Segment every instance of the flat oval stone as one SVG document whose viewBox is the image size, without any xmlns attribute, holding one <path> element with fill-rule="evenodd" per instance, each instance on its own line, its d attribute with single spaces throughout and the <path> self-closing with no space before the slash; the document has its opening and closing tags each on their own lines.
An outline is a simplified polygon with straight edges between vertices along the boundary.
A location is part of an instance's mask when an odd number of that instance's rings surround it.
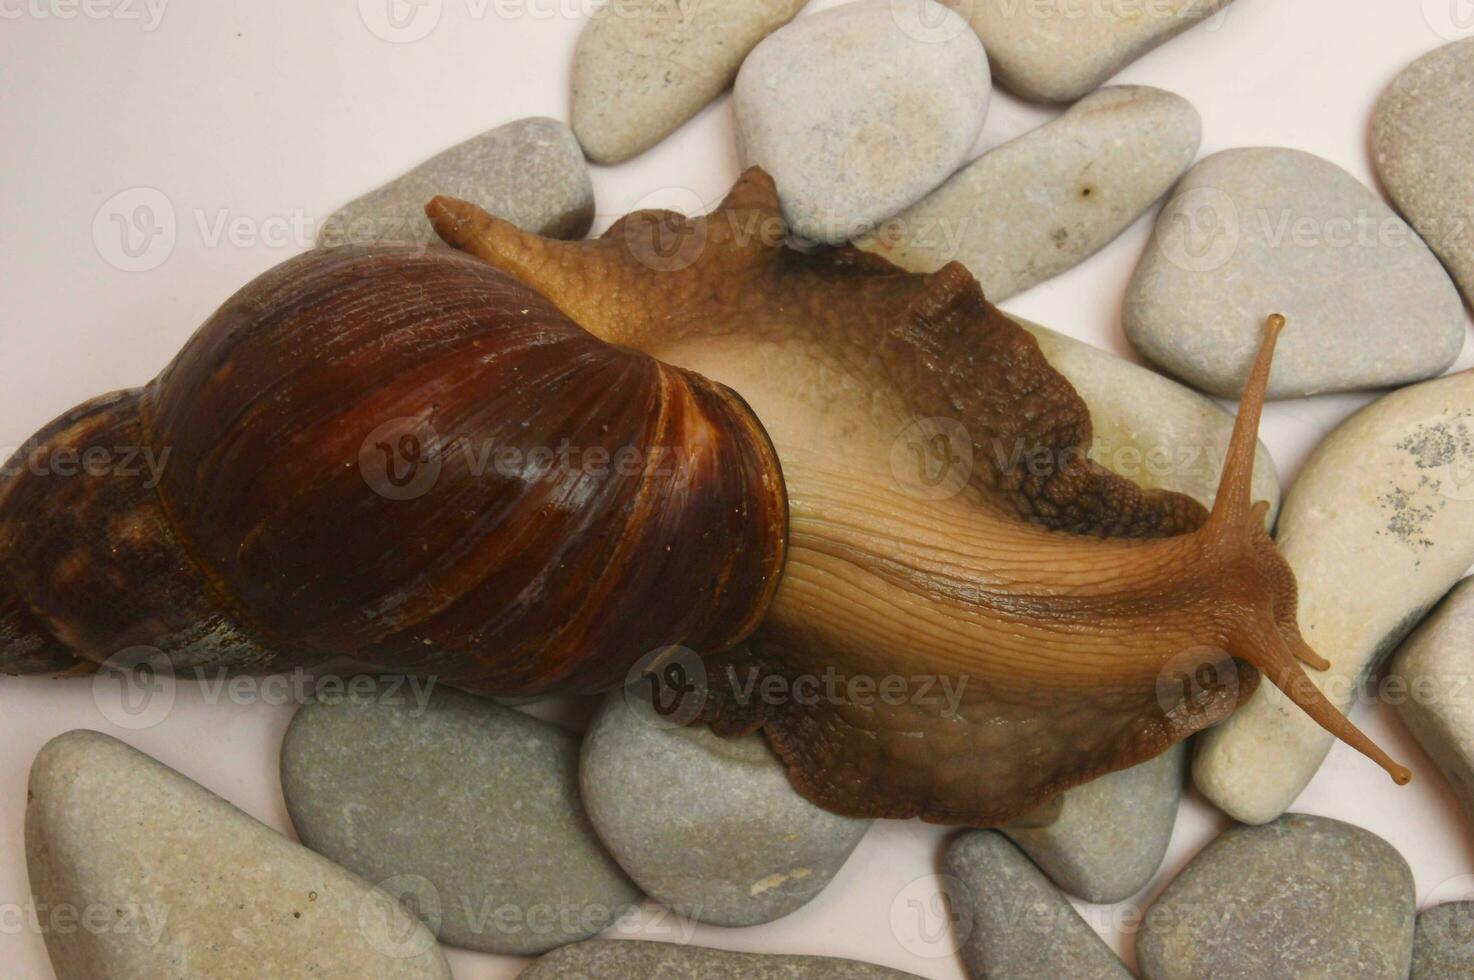
<svg viewBox="0 0 1474 980">
<path fill-rule="evenodd" d="M 57 980 L 155 980 L 166 977 L 360 977 L 450 980 L 452 974 L 433 936 L 387 893 L 281 835 L 160 762 L 108 736 L 90 731 L 73 731 L 48 742 L 32 765 L 26 814 L 26 857 L 36 905 L 57 913 L 41 917 Z M 75 913 L 75 920 L 59 917 L 62 909 Z"/>
<path fill-rule="evenodd" d="M 497 127 L 439 154 L 400 177 L 342 207 L 325 221 L 316 243 L 321 247 L 394 241 L 440 243 L 424 212 L 425 205 L 438 194 L 469 201 L 529 232 L 554 238 L 580 239 L 590 228 L 594 215 L 594 195 L 588 169 L 577 140 L 567 126 L 550 118 L 532 117 Z"/>
<path fill-rule="evenodd" d="M 1145 980 L 1198 980 L 1202 978 L 1295 978 L 1299 980 L 1401 980 L 1409 975 L 1414 925 L 1414 882 L 1410 868 L 1395 848 L 1372 833 L 1336 820 L 1289 813 L 1269 826 L 1232 828 L 1203 849 L 1149 908 L 1137 938 L 1138 966 Z"/>
<path fill-rule="evenodd" d="M 444 942 L 474 950 L 530 956 L 600 933 L 639 901 L 639 893 L 601 846 L 580 804 L 577 781 L 579 738 L 555 726 L 486 700 L 439 688 L 427 700 L 381 686 L 373 697 L 353 696 L 303 706 L 290 725 L 282 751 L 282 785 L 290 816 L 304 844 L 364 877 L 406 895 Z"/>
<path fill-rule="evenodd" d="M 1374 194 L 1337 165 L 1308 153 L 1282 148 L 1250 148 L 1221 152 L 1202 161 L 1182 180 L 1160 216 L 1154 234 L 1128 288 L 1123 311 L 1125 335 L 1143 356 L 1190 384 L 1215 395 L 1237 398 L 1262 337 L 1264 321 L 1271 313 L 1284 313 L 1289 323 L 1279 342 L 1269 388 L 1271 399 L 1398 385 L 1438 376 L 1456 361 L 1467 333 L 1462 302 L 1446 272 L 1422 240 Z"/>
<path fill-rule="evenodd" d="M 1474 902 L 1455 902 L 1441 905 L 1424 911 L 1417 917 L 1410 980 L 1465 980 L 1474 974 Z"/>
<path fill-rule="evenodd" d="M 1066 792 L 1058 819 L 1044 827 L 1009 827 L 1002 830 L 1060 889 L 1095 904 L 1115 904 L 1143 890 L 1161 866 L 1171 839 L 1182 792 L 1185 773 L 1185 743 L 1179 743 L 1162 755 L 1144 764 L 1107 775 Z"/>
<path fill-rule="evenodd" d="M 965 17 L 986 45 L 1000 84 L 1023 98 L 1049 102 L 1071 102 L 1093 91 L 1129 63 L 1225 7 L 1232 0 L 1159 0 L 1155 2 L 1068 2 L 1042 3 L 1035 0 L 942 0 Z"/>
<path fill-rule="evenodd" d="M 793 18 L 806 0 L 724 0 L 691 4 L 680 0 L 619 0 L 598 7 L 581 32 L 574 57 L 572 92 L 572 128 L 589 159 L 606 164 L 623 162 L 654 146 L 707 105 L 732 83 L 745 57 L 764 37 Z"/>
<path fill-rule="evenodd" d="M 775 32 L 756 47 L 743 64 L 735 86 L 735 107 L 743 166 L 761 166 L 776 180 L 785 217 L 794 233 L 812 241 L 836 244 L 850 240 L 926 196 L 962 164 L 982 129 L 991 89 L 988 61 L 981 44 L 954 13 L 929 0 L 859 0 L 797 20 Z"/>
<path fill-rule="evenodd" d="M 1453 590 L 1433 614 L 1428 617 L 1400 648 L 1391 664 L 1392 676 L 1401 682 L 1395 706 L 1402 721 L 1438 767 L 1462 804 L 1467 819 L 1474 825 L 1474 657 L 1474 579 L 1467 579 Z M 1474 440 L 1474 425 L 1470 425 L 1468 436 Z"/>
<path fill-rule="evenodd" d="M 705 727 L 678 727 L 659 717 L 632 688 L 609 695 L 585 738 L 581 766 L 582 794 L 592 822 L 611 854 L 647 894 L 690 919 L 728 927 L 751 926 L 775 920 L 805 905 L 829 884 L 870 826 L 870 821 L 845 818 L 823 810 L 796 794 L 781 763 L 760 734 L 728 741 Z"/>
<path fill-rule="evenodd" d="M 641 978 L 645 980 L 687 980 L 698 977 L 702 980 L 921 980 L 912 974 L 851 960 L 824 957 L 750 954 L 646 941 L 591 941 L 565 947 L 546 955 L 519 975 L 519 980 L 592 980 L 596 978 Z"/>
<path fill-rule="evenodd" d="M 973 831 L 959 837 L 948 847 L 943 870 L 956 881 L 948 895 L 961 942 L 960 954 L 973 977 L 1068 978 L 1075 980 L 1130 980 L 1131 974 L 1076 910 L 1017 848 L 1001 835 L 991 831 Z"/>
<path fill-rule="evenodd" d="M 977 278 L 994 304 L 1071 268 L 1105 247 L 1171 188 L 1192 163 L 1201 138 L 1201 122 L 1195 109 L 1183 98 L 1153 87 L 1106 87 L 1078 103 L 1057 120 L 993 150 L 964 168 L 922 201 L 878 226 L 860 245 L 913 272 L 933 273 L 951 261 L 961 261 Z"/>
<path fill-rule="evenodd" d="M 1373 403 L 1342 424 L 1313 453 L 1287 497 L 1276 535 L 1276 545 L 1298 578 L 1299 624 L 1308 643 L 1332 664 L 1328 671 L 1307 670 L 1308 677 L 1343 712 L 1351 706 L 1365 677 L 1474 564 L 1474 372 L 1466 372 L 1400 390 Z M 1264 682 L 1236 713 L 1198 738 L 1193 771 L 1197 787 L 1226 813 L 1245 823 L 1267 823 L 1288 809 L 1322 764 L 1335 741 L 1274 686 Z"/>
<path fill-rule="evenodd" d="M 1378 175 L 1392 202 L 1442 260 L 1470 303 L 1474 303 L 1474 227 L 1470 223 L 1469 205 L 1474 196 L 1474 54 L 1474 37 L 1442 47 L 1413 63 L 1393 82 L 1378 104 L 1373 127 L 1373 155 Z"/>
</svg>

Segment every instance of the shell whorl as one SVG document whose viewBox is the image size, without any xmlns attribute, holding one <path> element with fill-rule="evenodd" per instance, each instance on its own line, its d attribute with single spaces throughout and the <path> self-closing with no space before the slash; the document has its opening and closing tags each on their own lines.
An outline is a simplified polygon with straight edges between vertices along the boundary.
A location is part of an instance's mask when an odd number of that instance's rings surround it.
<svg viewBox="0 0 1474 980">
<path fill-rule="evenodd" d="M 122 646 L 155 645 L 174 663 L 272 670 L 348 657 L 381 670 L 433 674 L 464 689 L 510 695 L 596 690 L 618 683 L 644 654 L 678 644 L 708 655 L 730 648 L 757 628 L 777 587 L 786 549 L 786 497 L 776 453 L 741 397 L 705 378 L 593 338 L 531 289 L 485 264 L 447 249 L 382 246 L 308 253 L 265 274 L 226 303 L 151 386 L 60 419 L 42 437 L 87 442 L 108 425 L 165 460 L 157 487 L 89 477 L 65 481 L 75 527 L 38 502 L 46 489 L 22 472 L 0 498 L 0 541 L 14 599 L 0 598 L 0 637 L 21 637 L 0 650 L 0 666 L 13 672 L 54 672 L 57 662 L 105 660 Z M 36 621 L 49 656 L 23 650 Z M 116 545 L 131 534 L 140 552 L 115 560 Z"/>
</svg>

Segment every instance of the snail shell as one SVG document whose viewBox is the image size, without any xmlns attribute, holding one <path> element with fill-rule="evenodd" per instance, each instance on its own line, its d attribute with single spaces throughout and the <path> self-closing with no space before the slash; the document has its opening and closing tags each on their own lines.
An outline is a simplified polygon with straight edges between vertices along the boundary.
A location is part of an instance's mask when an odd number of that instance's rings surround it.
<svg viewBox="0 0 1474 980">
<path fill-rule="evenodd" d="M 743 399 L 705 378 L 597 339 L 507 274 L 453 250 L 386 246 L 310 252 L 267 273 L 226 302 L 152 385 L 90 402 L 52 424 L 12 462 L 0 491 L 0 665 L 13 672 L 83 670 L 137 644 L 155 647 L 173 665 L 275 670 L 349 656 L 386 670 L 433 674 L 466 689 L 510 695 L 607 689 L 651 651 L 678 644 L 708 654 L 729 649 L 758 627 L 777 587 L 786 547 L 786 496 L 777 456 Z M 159 484 L 119 471 L 55 479 L 47 460 L 94 448 L 141 447 L 163 462 Z"/>
</svg>

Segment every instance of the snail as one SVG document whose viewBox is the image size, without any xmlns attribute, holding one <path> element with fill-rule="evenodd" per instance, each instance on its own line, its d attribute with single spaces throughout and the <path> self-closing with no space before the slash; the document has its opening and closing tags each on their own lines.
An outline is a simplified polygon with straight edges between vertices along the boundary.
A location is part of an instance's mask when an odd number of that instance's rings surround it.
<svg viewBox="0 0 1474 980">
<path fill-rule="evenodd" d="M 852 248 L 790 248 L 772 180 L 753 169 L 707 217 L 637 211 L 596 241 L 542 240 L 460 201 L 436 197 L 426 212 L 449 248 L 382 246 L 311 252 L 270 271 L 226 303 L 150 386 L 85 404 L 39 434 L 0 491 L 0 666 L 12 673 L 83 673 L 132 644 L 157 648 L 168 662 L 273 671 L 347 654 L 385 671 L 433 674 L 452 686 L 497 696 L 598 691 L 669 664 L 668 651 L 693 650 L 707 679 L 699 709 L 683 720 L 733 735 L 763 730 L 800 793 L 835 813 L 987 826 L 1045 812 L 1066 788 L 1148 759 L 1233 712 L 1265 675 L 1321 724 L 1405 782 L 1410 776 L 1327 702 L 1301 669 L 1327 666 L 1298 633 L 1294 575 L 1275 550 L 1249 489 L 1260 412 L 1280 317 L 1272 317 L 1241 406 L 1212 511 L 1177 493 L 1145 490 L 1087 460 L 1092 424 L 1082 401 L 1025 331 L 990 304 L 962 265 L 919 276 Z M 143 445 L 172 452 L 156 488 L 110 475 L 49 482 L 36 462 L 96 445 Z M 952 682 L 953 702 L 921 696 L 925 681 Z"/>
</svg>

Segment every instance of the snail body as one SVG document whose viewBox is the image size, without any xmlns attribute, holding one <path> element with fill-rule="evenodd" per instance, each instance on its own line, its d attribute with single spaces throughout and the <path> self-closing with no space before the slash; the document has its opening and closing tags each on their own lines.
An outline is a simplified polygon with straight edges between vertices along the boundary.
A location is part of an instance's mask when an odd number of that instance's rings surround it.
<svg viewBox="0 0 1474 980">
<path fill-rule="evenodd" d="M 1295 628 L 1295 583 L 1249 497 L 1255 438 L 1278 320 L 1250 379 L 1214 510 L 1178 494 L 1146 490 L 1087 461 L 1092 426 L 1083 402 L 1023 329 L 992 307 L 960 264 L 920 277 L 852 249 L 790 250 L 771 180 L 752 170 L 715 213 L 694 221 L 664 212 L 636 212 L 595 242 L 563 243 L 530 236 L 462 202 L 438 198 L 426 210 L 442 238 L 462 252 L 353 251 L 305 256 L 264 277 L 226 305 L 157 382 L 114 407 L 152 445 L 175 450 L 154 501 L 136 500 L 150 556 L 184 584 L 156 577 L 165 602 L 131 598 L 121 574 L 108 608 L 79 625 L 78 592 L 110 574 L 74 526 L 38 512 L 23 477 L 0 490 L 0 555 L 29 570 L 0 589 L 0 664 L 29 671 L 83 669 L 127 643 L 180 635 L 162 649 L 189 657 L 191 631 L 209 610 L 240 643 L 214 659 L 318 660 L 348 653 L 383 669 L 433 674 L 468 690 L 509 696 L 614 686 L 653 652 L 687 647 L 700 655 L 708 682 L 693 716 L 725 734 L 763 730 L 802 793 L 834 812 L 988 826 L 1040 809 L 1071 786 L 1145 760 L 1232 713 L 1265 674 L 1321 723 L 1405 780 L 1407 776 L 1307 683 L 1300 665 L 1324 666 Z M 466 446 L 556 447 L 566 441 L 611 451 L 671 447 L 684 463 L 672 474 L 549 476 L 535 467 L 499 482 L 464 464 Z M 82 522 L 113 543 L 119 507 L 84 489 Z M 416 476 L 395 460 L 439 468 L 434 486 L 415 497 Z M 819 697 L 796 694 L 814 678 L 830 678 Z M 60 576 L 61 567 L 87 566 L 85 583 Z"/>
</svg>

